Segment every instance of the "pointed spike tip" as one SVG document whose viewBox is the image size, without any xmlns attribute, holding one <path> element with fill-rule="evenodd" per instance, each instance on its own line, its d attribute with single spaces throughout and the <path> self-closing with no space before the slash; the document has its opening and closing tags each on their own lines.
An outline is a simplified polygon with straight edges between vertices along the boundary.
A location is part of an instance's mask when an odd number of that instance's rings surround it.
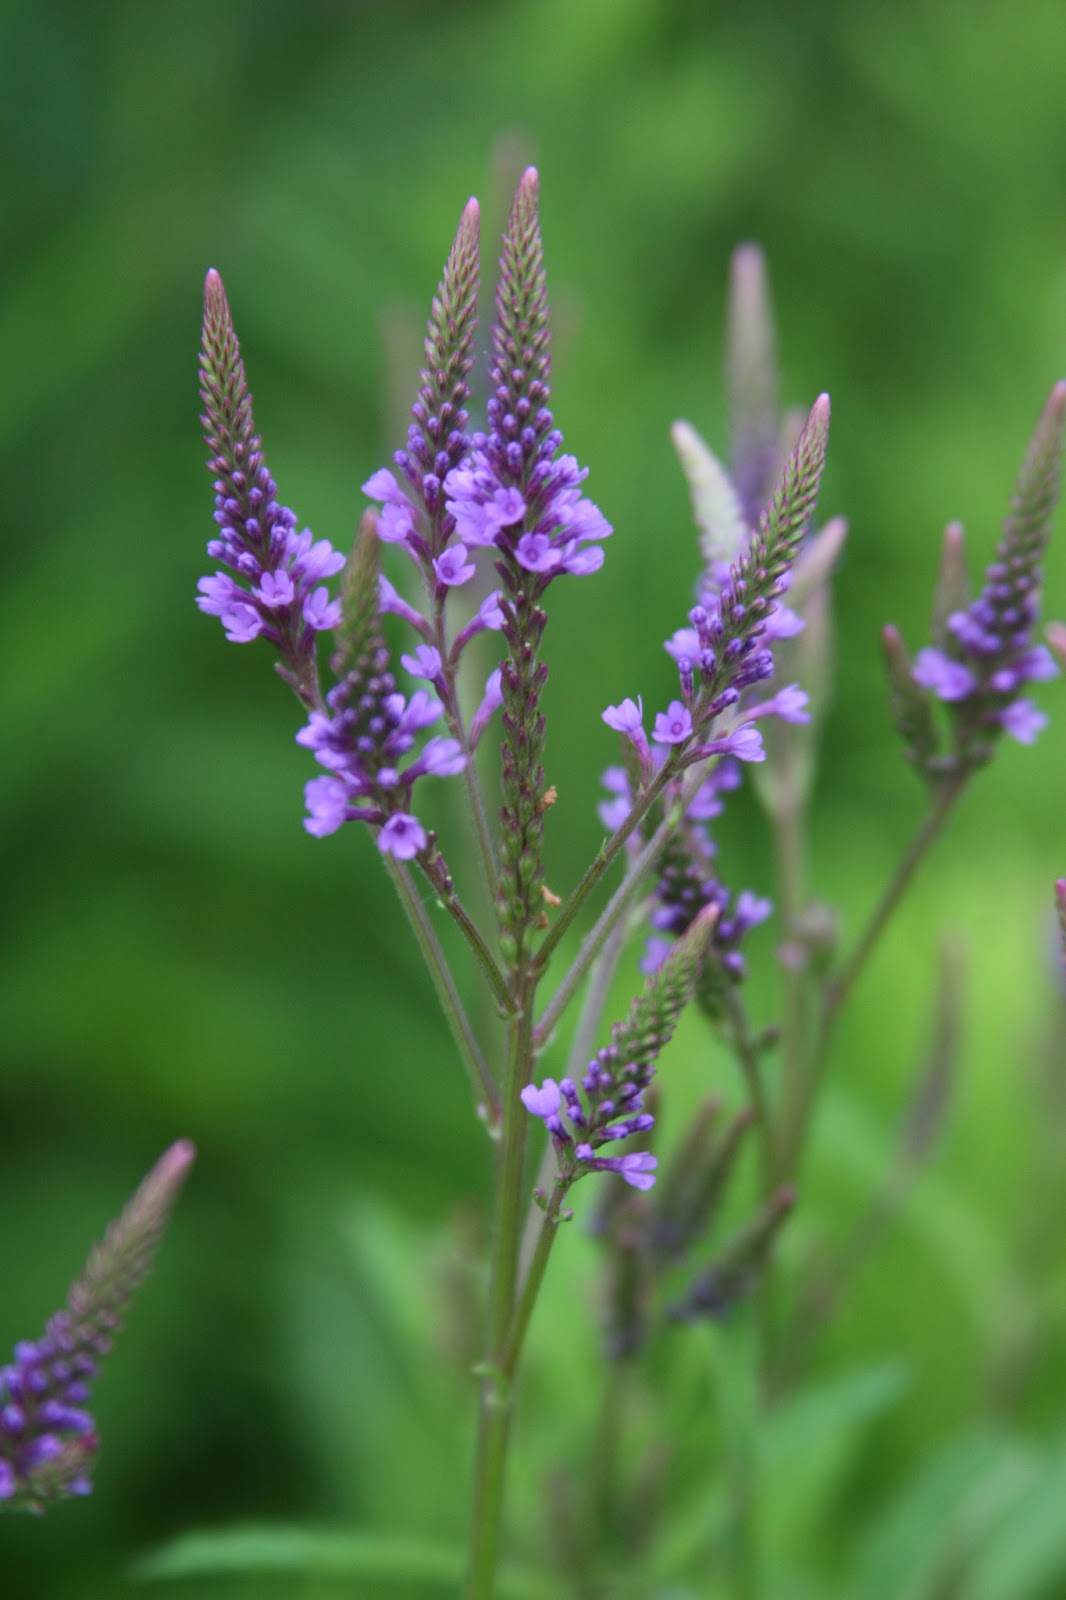
<svg viewBox="0 0 1066 1600">
<path fill-rule="evenodd" d="M 231 321 L 227 297 L 221 276 L 216 269 L 212 268 L 207 271 L 204 286 L 204 322 L 213 324 L 216 328 L 224 326 Z"/>
<path fill-rule="evenodd" d="M 822 392 L 817 398 L 811 410 L 807 420 L 806 429 L 810 430 L 816 428 L 821 431 L 828 433 L 831 409 L 830 395 L 826 392 Z"/>
</svg>

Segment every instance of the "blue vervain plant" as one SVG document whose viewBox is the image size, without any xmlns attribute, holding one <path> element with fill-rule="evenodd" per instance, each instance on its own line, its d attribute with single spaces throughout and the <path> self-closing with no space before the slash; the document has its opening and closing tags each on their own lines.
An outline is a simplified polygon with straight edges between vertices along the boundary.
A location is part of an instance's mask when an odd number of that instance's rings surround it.
<svg viewBox="0 0 1066 1600">
<path fill-rule="evenodd" d="M 199 603 L 236 643 L 265 639 L 307 716 L 296 737 L 325 771 L 307 782 L 305 828 L 319 839 L 354 821 L 369 829 L 425 958 L 490 1141 L 494 1187 L 465 1596 L 494 1595 L 515 1389 L 528 1327 L 573 1187 L 591 1176 L 604 1187 L 596 1219 L 608 1283 L 605 1361 L 636 1360 L 651 1326 L 722 1316 L 763 1279 L 791 1207 L 837 1017 L 914 873 L 963 791 L 1005 735 L 1031 743 L 1044 720 L 1021 690 L 1054 674 L 1063 632 L 1035 643 L 1041 560 L 1058 491 L 1066 383 L 1053 388 L 1024 462 L 999 548 L 976 599 L 965 589 L 961 529 L 947 529 L 930 642 L 911 662 L 895 629 L 884 630 L 891 707 L 906 755 L 924 782 L 928 806 L 916 836 L 850 952 L 837 956 L 835 918 L 808 894 L 804 830 L 830 657 L 830 577 L 848 530 L 840 518 L 812 530 L 830 430 L 827 395 L 798 417 L 780 414 L 766 268 L 757 246 L 741 246 L 733 260 L 727 362 L 732 428 L 730 463 L 723 465 L 687 422 L 673 426 L 699 532 L 697 599 L 666 647 L 676 666 L 677 692 L 647 723 L 638 683 L 601 717 L 619 736 L 619 761 L 605 772 L 604 843 L 570 893 L 561 899 L 546 886 L 543 845 L 556 795 L 544 776 L 546 637 L 557 579 L 595 580 L 612 527 L 584 490 L 586 471 L 565 448 L 552 414 L 549 317 L 535 169 L 521 176 L 502 243 L 484 427 L 469 418 L 479 283 L 478 203 L 466 205 L 429 317 L 423 369 L 405 444 L 363 484 L 371 504 L 347 558 L 299 526 L 267 470 L 227 299 L 216 271 L 206 277 L 201 384 L 217 528 L 208 550 L 221 569 L 201 581 Z M 769 900 L 722 882 L 711 826 L 750 768 L 775 836 L 780 916 L 781 1023 L 759 1032 L 744 1005 L 745 936 L 773 910 Z M 696 1008 L 736 1055 L 745 1102 L 728 1117 L 708 1101 L 667 1158 L 654 1148 L 659 1058 L 687 1007 Z M 422 901 L 421 877 L 468 944 L 507 1035 L 479 1033 Z M 431 824 L 434 778 L 464 784 L 475 874 L 458 884 Z M 705 1245 L 744 1144 L 759 1148 L 762 1188 L 750 1220 L 709 1254 Z M 645 923 L 644 986 L 597 1048 L 609 987 L 628 935 Z M 471 708 L 460 689 L 473 639 L 497 634 L 499 663 Z M 568 1064 L 557 1077 L 541 1071 L 563 1013 L 585 993 Z M 789 1341 L 766 1300 L 762 1359 L 771 1378 Z M 563 937 L 594 904 L 598 912 L 572 961 L 558 971 Z M 496 740 L 500 795 L 497 821 L 483 787 L 487 748 Z M 548 1134 L 539 1179 L 530 1172 L 530 1131 Z M 33 1471 L 8 1464 L 6 1482 L 32 1498 Z M 396 660 L 391 634 L 400 624 L 410 641 Z M 1066 939 L 1066 887 L 1055 892 Z M 318 636 L 332 640 L 326 675 Z"/>
</svg>

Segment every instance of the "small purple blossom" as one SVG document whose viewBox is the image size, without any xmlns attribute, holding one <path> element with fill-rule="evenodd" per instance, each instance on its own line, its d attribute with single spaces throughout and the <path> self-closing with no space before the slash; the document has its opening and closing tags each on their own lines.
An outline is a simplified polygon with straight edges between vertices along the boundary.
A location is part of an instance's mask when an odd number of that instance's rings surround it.
<svg viewBox="0 0 1066 1600">
<path fill-rule="evenodd" d="M 483 697 L 471 721 L 469 735 L 470 749 L 476 749 L 482 735 L 492 716 L 502 703 L 503 696 L 502 687 L 502 671 L 498 667 L 488 678 Z"/>
<path fill-rule="evenodd" d="M 382 853 L 391 855 L 398 860 L 410 860 L 427 846 L 427 836 L 425 830 L 416 817 L 402 812 L 395 812 L 385 821 L 378 835 L 378 845 Z"/>
<path fill-rule="evenodd" d="M 944 702 L 960 701 L 972 693 L 977 686 L 977 680 L 971 670 L 960 662 L 952 659 L 942 650 L 926 646 L 916 655 L 913 673 L 915 682 L 931 691 Z"/>
<path fill-rule="evenodd" d="M 620 733 L 630 741 L 639 760 L 642 776 L 649 777 L 653 769 L 652 757 L 643 725 L 643 710 L 642 699 L 638 696 L 636 703 L 630 698 L 625 699 L 617 706 L 609 706 L 602 712 L 602 719 L 608 726 Z"/>
<path fill-rule="evenodd" d="M 439 584 L 449 587 L 463 586 L 474 575 L 476 568 L 474 562 L 466 562 L 467 548 L 461 543 L 455 543 L 431 562 Z"/>
<path fill-rule="evenodd" d="M 693 729 L 691 711 L 681 702 L 676 700 L 671 702 L 666 711 L 656 715 L 653 731 L 653 736 L 658 743 L 671 745 L 683 743 L 692 735 Z"/>
<path fill-rule="evenodd" d="M 575 1148 L 576 1159 L 591 1170 L 611 1171 L 619 1174 L 627 1184 L 639 1190 L 650 1190 L 655 1184 L 655 1174 L 659 1159 L 653 1154 L 641 1152 L 632 1152 L 619 1157 L 603 1157 L 594 1155 L 591 1146 L 584 1144 Z"/>
</svg>

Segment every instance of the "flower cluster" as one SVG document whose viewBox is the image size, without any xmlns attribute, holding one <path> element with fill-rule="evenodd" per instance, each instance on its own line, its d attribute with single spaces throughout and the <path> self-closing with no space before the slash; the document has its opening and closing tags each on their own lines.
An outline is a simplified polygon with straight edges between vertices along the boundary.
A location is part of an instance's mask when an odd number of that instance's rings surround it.
<svg viewBox="0 0 1066 1600">
<path fill-rule="evenodd" d="M 884 638 L 896 723 L 907 744 L 910 757 L 930 778 L 965 773 L 990 758 L 996 736 L 1004 732 L 1023 744 L 1032 743 L 1046 723 L 1046 716 L 1021 692 L 1026 686 L 1058 675 L 1050 650 L 1032 641 L 1038 614 L 1042 559 L 1058 492 L 1066 396 L 1066 381 L 1052 389 L 1027 452 L 994 561 L 987 568 L 982 589 L 972 601 L 967 595 L 961 527 L 952 523 L 946 531 L 931 645 L 921 648 L 910 666 L 897 630 L 887 627 Z M 931 709 L 936 701 L 946 708 L 951 747 L 945 751 Z"/>
<path fill-rule="evenodd" d="M 740 982 L 747 971 L 741 947 L 748 933 L 771 915 L 773 902 L 745 889 L 734 897 L 719 879 L 715 865 L 717 852 L 709 824 L 723 812 L 723 795 L 739 787 L 742 775 L 736 759 L 727 756 L 714 763 L 687 806 L 678 827 L 664 849 L 658 863 L 650 922 L 655 931 L 646 942 L 641 968 L 646 973 L 656 972 L 670 953 L 675 938 L 682 936 L 705 907 L 714 909 L 715 917 L 699 991 L 701 1001 L 710 994 L 712 973 L 725 982 Z M 624 767 L 611 767 L 602 776 L 610 798 L 599 807 L 603 825 L 613 830 L 622 822 L 633 804 L 630 776 Z M 653 751 L 653 759 L 661 759 L 663 753 Z"/>
<path fill-rule="evenodd" d="M 529 1083 L 520 1094 L 527 1111 L 543 1120 L 552 1138 L 562 1177 L 569 1183 L 591 1171 L 615 1171 L 633 1188 L 646 1189 L 653 1187 L 658 1160 L 651 1152 L 632 1152 L 608 1157 L 597 1153 L 606 1145 L 652 1129 L 655 1120 L 644 1101 L 660 1053 L 672 1035 L 682 1011 L 697 989 L 717 914 L 713 906 L 700 912 L 657 970 L 648 977 L 644 990 L 635 1000 L 626 1021 L 613 1027 L 611 1039 L 590 1061 L 579 1089 L 571 1078 L 545 1079 L 541 1087 Z"/>
<path fill-rule="evenodd" d="M 325 540 L 315 540 L 309 530 L 298 531 L 294 512 L 278 504 L 276 485 L 267 468 L 253 421 L 252 402 L 221 277 L 213 270 L 207 274 L 204 297 L 204 337 L 200 363 L 205 435 L 211 456 L 207 465 L 214 472 L 216 537 L 207 545 L 209 554 L 230 569 L 200 579 L 198 605 L 202 611 L 220 617 L 228 639 L 242 644 L 261 636 L 270 641 L 279 656 L 279 670 L 307 705 L 317 703 L 316 635 L 335 627 L 340 619 L 340 603 L 331 600 L 325 581 L 342 570 L 345 559 Z"/>
<path fill-rule="evenodd" d="M 91 1492 L 89 1472 L 98 1444 L 96 1425 L 86 1406 L 99 1358 L 107 1354 L 128 1302 L 144 1277 L 174 1201 L 195 1155 L 191 1144 L 181 1140 L 162 1157 L 92 1254 L 81 1279 L 72 1287 L 66 1308 L 52 1316 L 41 1339 L 16 1344 L 13 1363 L 0 1369 L 0 1506 L 39 1512 L 48 1501 Z"/>
</svg>

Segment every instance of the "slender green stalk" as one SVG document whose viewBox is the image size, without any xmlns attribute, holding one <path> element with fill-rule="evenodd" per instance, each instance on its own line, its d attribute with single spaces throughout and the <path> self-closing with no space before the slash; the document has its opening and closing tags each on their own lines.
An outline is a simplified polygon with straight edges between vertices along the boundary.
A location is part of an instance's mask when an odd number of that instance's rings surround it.
<svg viewBox="0 0 1066 1600">
<path fill-rule="evenodd" d="M 460 929 L 490 986 L 503 1012 L 509 1015 L 513 1009 L 513 1002 L 505 979 L 492 956 L 483 937 L 457 896 L 450 894 L 442 897 L 442 903 Z"/>
<path fill-rule="evenodd" d="M 798 1164 L 803 1153 L 813 1106 L 826 1070 L 836 1018 L 866 966 L 880 938 L 922 862 L 939 835 L 965 787 L 970 772 L 963 771 L 954 775 L 934 791 L 929 809 L 870 916 L 850 956 L 824 987 L 817 1036 L 802 1090 L 780 1130 L 780 1171 L 788 1176 Z"/>
<path fill-rule="evenodd" d="M 676 776 L 676 771 L 669 759 L 658 772 L 649 787 L 634 804 L 627 816 L 602 847 L 559 912 L 537 954 L 538 969 L 543 970 L 555 949 L 592 892 L 615 860 L 630 836 L 640 824 L 669 781 Z"/>
<path fill-rule="evenodd" d="M 464 1008 L 448 964 L 407 868 L 392 855 L 384 855 L 384 860 L 427 966 L 459 1052 L 469 1075 L 476 1100 L 485 1105 L 489 1127 L 494 1127 L 499 1122 L 500 1110 L 499 1091 L 485 1061 Z"/>
<path fill-rule="evenodd" d="M 543 1216 L 541 1230 L 521 1287 L 518 1302 L 503 1355 L 502 1370 L 509 1381 L 513 1380 L 554 1241 L 561 1222 L 565 1219 L 562 1206 L 570 1184 L 557 1178 Z"/>
<path fill-rule="evenodd" d="M 723 1432 L 723 1452 L 730 1502 L 728 1553 L 732 1600 L 759 1600 L 762 1593 L 759 1520 L 758 1428 L 759 1412 L 755 1351 L 755 1330 L 749 1308 L 740 1307 L 728 1326 L 714 1329 L 713 1366 Z"/>
<path fill-rule="evenodd" d="M 589 934 L 537 1024 L 533 1035 L 539 1048 L 547 1041 L 586 973 L 613 933 L 658 859 L 667 840 L 706 776 L 705 767 L 696 768 L 653 835 L 643 847 Z M 538 954 L 538 964 L 544 960 L 546 943 Z M 612 849 L 617 833 L 604 850 Z M 631 818 L 627 818 L 621 828 L 626 828 Z"/>
<path fill-rule="evenodd" d="M 781 994 L 780 1076 L 780 1116 L 782 1126 L 789 1126 L 808 1074 L 808 975 L 805 963 L 796 959 L 780 962 Z M 786 940 L 794 944 L 803 901 L 805 870 L 805 846 L 803 820 L 798 802 L 775 808 L 773 815 L 773 836 L 775 849 L 777 898 Z M 776 1136 L 773 1140 L 772 1165 L 767 1175 L 770 1187 L 788 1176 L 779 1166 Z"/>
<path fill-rule="evenodd" d="M 513 1404 L 513 1379 L 517 1356 L 510 1363 L 508 1355 L 517 1280 L 525 1170 L 527 1114 L 520 1098 L 522 1089 L 531 1079 L 533 1061 L 531 1016 L 535 983 L 527 978 L 520 984 L 519 1009 L 512 1021 L 495 1188 L 495 1230 L 490 1271 L 488 1356 L 482 1370 L 466 1600 L 493 1600 L 502 1511 L 507 1448 Z"/>
<path fill-rule="evenodd" d="M 755 1113 L 759 1136 L 764 1195 L 770 1194 L 774 1187 L 776 1165 L 775 1160 L 775 1130 L 758 1050 L 753 1037 L 745 1008 L 737 990 L 731 987 L 726 992 L 725 1003 L 728 1014 L 732 1045 L 743 1075 L 751 1106 Z"/>
</svg>

